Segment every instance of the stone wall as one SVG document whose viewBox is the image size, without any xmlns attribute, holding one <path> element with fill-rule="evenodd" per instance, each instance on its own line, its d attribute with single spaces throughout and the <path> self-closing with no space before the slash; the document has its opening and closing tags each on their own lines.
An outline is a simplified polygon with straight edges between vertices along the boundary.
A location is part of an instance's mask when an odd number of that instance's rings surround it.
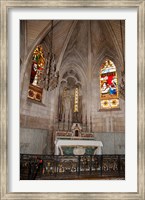
<svg viewBox="0 0 145 200">
<path fill-rule="evenodd" d="M 52 152 L 52 133 L 47 130 L 41 129 L 37 129 L 21 128 L 20 131 L 20 153 L 25 154 L 51 154 Z"/>
<path fill-rule="evenodd" d="M 59 83 L 62 81 L 64 73 L 72 68 L 80 78 L 80 83 L 82 86 L 82 117 L 83 129 L 89 132 L 94 132 L 97 139 L 102 141 L 104 145 L 103 152 L 106 153 L 124 153 L 125 149 L 125 101 L 120 98 L 120 109 L 115 111 L 100 111 L 100 83 L 99 79 L 100 67 L 105 58 L 110 58 L 116 66 L 118 77 L 118 81 L 120 84 L 122 66 L 124 65 L 123 60 L 123 53 L 120 30 L 116 27 L 120 27 L 120 22 L 116 20 L 110 24 L 108 21 L 89 21 L 87 20 L 75 21 L 69 20 L 71 21 L 54 21 L 55 26 L 53 30 L 53 49 L 56 56 L 56 67 L 59 72 Z M 41 32 L 46 32 L 45 35 L 40 34 L 39 23 L 37 20 L 34 24 L 33 21 L 27 22 L 23 21 L 21 29 L 21 76 L 20 118 L 21 134 L 20 138 L 21 146 L 21 153 L 44 153 L 48 154 L 52 152 L 52 141 L 51 137 L 53 129 L 58 129 L 58 103 L 59 87 L 52 91 L 43 90 L 43 94 L 42 103 L 32 101 L 27 98 L 30 79 L 30 75 L 32 58 L 32 53 L 35 46 L 42 43 L 42 40 L 47 45 L 49 41 L 46 30 L 50 27 L 50 22 L 42 21 Z M 114 31 L 110 31 L 112 26 Z M 69 127 L 66 123 L 65 128 Z"/>
<path fill-rule="evenodd" d="M 102 141 L 103 145 L 103 154 L 125 154 L 125 134 L 123 133 L 119 133 L 115 132 L 117 133 L 94 133 L 94 135 L 97 141 Z"/>
<path fill-rule="evenodd" d="M 48 132 L 48 130 L 40 129 L 35 129 L 21 128 L 20 131 L 20 153 L 29 154 L 53 154 L 53 149 L 54 147 L 52 135 L 52 132 Z M 103 145 L 103 154 L 125 154 L 125 134 L 123 133 L 119 133 L 115 132 L 117 133 L 94 133 L 94 137 L 95 137 L 97 141 L 102 141 Z"/>
</svg>

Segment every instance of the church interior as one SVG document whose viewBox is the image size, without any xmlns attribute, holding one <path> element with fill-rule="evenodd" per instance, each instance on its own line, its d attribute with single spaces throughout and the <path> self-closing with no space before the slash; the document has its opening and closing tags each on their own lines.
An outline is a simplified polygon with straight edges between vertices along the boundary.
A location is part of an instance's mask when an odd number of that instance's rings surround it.
<svg viewBox="0 0 145 200">
<path fill-rule="evenodd" d="M 125 20 L 21 20 L 20 23 L 20 179 L 39 179 L 43 180 L 50 179 L 119 179 L 125 178 Z"/>
</svg>

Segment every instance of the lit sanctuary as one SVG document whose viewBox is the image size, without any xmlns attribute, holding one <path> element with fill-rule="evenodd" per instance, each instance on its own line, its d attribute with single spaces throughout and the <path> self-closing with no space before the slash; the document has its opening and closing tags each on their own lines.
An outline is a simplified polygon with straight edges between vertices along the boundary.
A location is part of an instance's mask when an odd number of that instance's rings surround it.
<svg viewBox="0 0 145 200">
<path fill-rule="evenodd" d="M 125 32 L 125 21 L 121 20 L 21 20 L 20 25 L 20 163 L 20 179 L 78 179 L 125 178 L 125 62 L 124 58 Z"/>
</svg>

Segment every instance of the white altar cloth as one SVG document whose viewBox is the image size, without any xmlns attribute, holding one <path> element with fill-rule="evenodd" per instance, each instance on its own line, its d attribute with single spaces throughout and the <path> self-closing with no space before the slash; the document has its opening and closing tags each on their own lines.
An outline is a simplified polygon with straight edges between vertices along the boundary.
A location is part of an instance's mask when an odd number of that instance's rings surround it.
<svg viewBox="0 0 145 200">
<path fill-rule="evenodd" d="M 61 147 L 64 146 L 75 146 L 79 148 L 80 145 L 80 147 L 83 146 L 85 147 L 86 146 L 98 147 L 97 148 L 94 154 L 99 155 L 103 154 L 102 153 L 102 149 L 103 145 L 101 141 L 91 140 L 76 140 L 78 139 L 73 140 L 69 139 L 70 140 L 66 139 L 56 139 L 55 142 L 55 155 L 59 155 L 61 151 L 61 155 L 63 155 L 63 152 Z"/>
</svg>

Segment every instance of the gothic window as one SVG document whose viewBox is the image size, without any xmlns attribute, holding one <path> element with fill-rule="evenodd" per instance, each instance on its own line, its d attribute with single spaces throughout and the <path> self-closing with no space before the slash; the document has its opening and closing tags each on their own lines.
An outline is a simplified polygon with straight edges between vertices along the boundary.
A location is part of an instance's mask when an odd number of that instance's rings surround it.
<svg viewBox="0 0 145 200">
<path fill-rule="evenodd" d="M 45 59 L 43 49 L 41 45 L 40 45 L 36 47 L 33 53 L 31 69 L 30 81 L 28 93 L 28 98 L 35 100 L 40 102 L 42 100 L 42 96 L 44 80 L 45 61 Z"/>
<path fill-rule="evenodd" d="M 107 60 L 102 64 L 100 72 L 100 93 L 101 105 L 101 109 L 110 109 L 119 108 L 118 88 L 118 84 L 116 68 L 114 64 L 111 60 Z"/>
<path fill-rule="evenodd" d="M 75 88 L 74 102 L 74 112 L 78 112 L 79 111 L 78 108 L 79 96 L 79 92 L 78 88 Z"/>
</svg>

